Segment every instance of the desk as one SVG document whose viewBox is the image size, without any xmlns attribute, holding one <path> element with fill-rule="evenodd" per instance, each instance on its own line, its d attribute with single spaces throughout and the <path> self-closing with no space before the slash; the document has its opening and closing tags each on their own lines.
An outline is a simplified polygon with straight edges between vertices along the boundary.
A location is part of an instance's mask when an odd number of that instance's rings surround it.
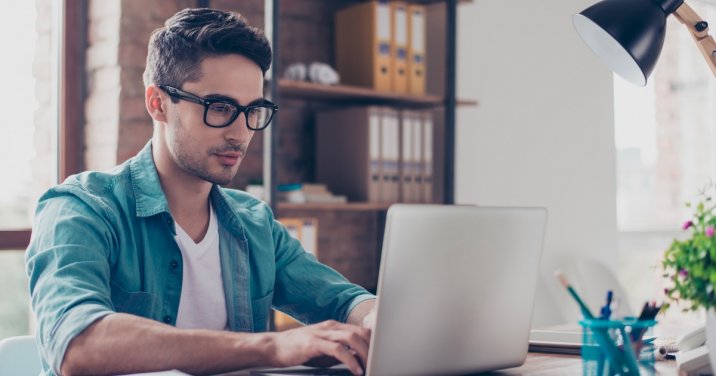
<svg viewBox="0 0 716 376">
<path fill-rule="evenodd" d="M 544 353 L 528 353 L 527 360 L 523 366 L 489 373 L 486 373 L 490 375 L 536 375 L 573 376 L 582 374 L 582 366 L 581 357 L 572 355 L 542 354 Z M 678 374 L 675 360 L 669 360 L 667 361 L 659 361 L 655 362 L 658 375 L 669 376 Z"/>
<path fill-rule="evenodd" d="M 580 356 L 537 353 L 528 353 L 526 361 L 522 366 L 503 370 L 484 373 L 479 375 L 511 375 L 516 376 L 527 375 L 550 376 L 575 376 L 582 375 L 582 362 Z M 659 361 L 655 362 L 658 376 L 675 376 L 678 374 L 675 360 Z M 225 376 L 240 376 L 249 375 L 249 371 L 240 371 L 221 375 Z"/>
</svg>

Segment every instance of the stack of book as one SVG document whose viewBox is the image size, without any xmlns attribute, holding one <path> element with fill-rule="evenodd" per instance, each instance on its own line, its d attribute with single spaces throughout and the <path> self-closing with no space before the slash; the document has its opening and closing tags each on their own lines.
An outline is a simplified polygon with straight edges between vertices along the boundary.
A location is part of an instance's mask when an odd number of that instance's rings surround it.
<svg viewBox="0 0 716 376">
<path fill-rule="evenodd" d="M 433 155 L 435 150 L 433 113 L 428 110 L 400 110 L 392 107 L 376 106 L 358 106 L 318 112 L 316 118 L 316 174 L 317 180 L 323 182 L 332 190 L 346 195 L 351 201 L 390 203 L 400 202 L 415 203 L 433 203 Z"/>
<path fill-rule="evenodd" d="M 296 203 L 347 203 L 347 197 L 343 195 L 335 195 L 329 191 L 325 184 L 313 184 L 297 183 L 295 184 L 283 184 L 278 186 L 279 194 L 279 199 L 281 202 Z"/>
<path fill-rule="evenodd" d="M 383 0 L 358 3 L 341 10 L 335 15 L 336 35 L 335 56 L 338 71 L 343 83 L 371 88 L 375 90 L 416 95 L 425 95 L 426 83 L 426 10 L 424 6 L 403 1 L 392 1 Z"/>
</svg>

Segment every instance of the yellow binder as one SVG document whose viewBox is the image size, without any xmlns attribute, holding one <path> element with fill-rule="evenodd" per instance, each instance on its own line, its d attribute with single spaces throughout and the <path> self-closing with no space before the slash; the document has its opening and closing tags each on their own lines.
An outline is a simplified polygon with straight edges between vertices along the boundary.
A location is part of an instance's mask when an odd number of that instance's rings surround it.
<svg viewBox="0 0 716 376">
<path fill-rule="evenodd" d="M 294 218 L 278 218 L 279 222 L 284 225 L 291 236 L 299 240 L 306 251 L 313 254 L 314 256 L 319 257 L 317 245 L 318 243 L 318 235 L 317 231 L 318 225 L 318 219 L 310 217 L 296 217 Z M 287 314 L 274 309 L 274 326 L 277 331 L 283 331 L 303 326 L 303 324 Z"/>
<path fill-rule="evenodd" d="M 392 2 L 391 7 L 392 33 L 391 48 L 391 54 L 392 60 L 391 69 L 392 91 L 399 93 L 408 93 L 408 67 L 407 63 L 408 55 L 408 7 L 406 3 L 402 2 Z"/>
<path fill-rule="evenodd" d="M 335 21 L 336 37 L 336 66 L 342 83 L 346 84 L 366 87 L 381 91 L 391 91 L 391 81 L 390 77 L 391 63 L 391 7 L 388 1 L 372 1 L 357 4 L 341 10 L 336 13 Z"/>
<path fill-rule="evenodd" d="M 426 82 L 425 56 L 426 46 L 425 29 L 426 31 L 426 10 L 424 6 L 412 4 L 408 6 L 408 38 L 407 51 L 408 55 L 407 60 L 407 81 L 408 93 L 416 95 L 421 95 L 425 94 Z"/>
</svg>

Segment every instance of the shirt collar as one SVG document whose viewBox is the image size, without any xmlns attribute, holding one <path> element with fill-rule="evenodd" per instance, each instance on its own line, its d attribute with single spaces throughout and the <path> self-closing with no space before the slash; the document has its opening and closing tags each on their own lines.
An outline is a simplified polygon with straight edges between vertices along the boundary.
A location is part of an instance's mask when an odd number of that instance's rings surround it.
<svg viewBox="0 0 716 376">
<path fill-rule="evenodd" d="M 170 214 L 168 203 L 165 195 L 162 189 L 152 152 L 152 144 L 150 140 L 145 146 L 130 162 L 130 167 L 132 184 L 136 205 L 136 213 L 137 217 L 147 217 L 162 213 L 166 213 Z M 239 232 L 242 227 L 237 214 L 228 203 L 230 199 L 227 195 L 218 185 L 213 184 L 210 195 L 219 220 L 228 220 L 228 228 L 235 232 Z"/>
<path fill-rule="evenodd" d="M 245 238 L 245 234 L 243 232 L 243 227 L 239 219 L 239 216 L 229 203 L 232 200 L 220 186 L 213 184 L 210 194 L 210 197 L 218 218 L 222 221 L 226 222 L 227 228 L 235 235 Z"/>
<path fill-rule="evenodd" d="M 130 162 L 130 168 L 132 184 L 136 205 L 136 215 L 139 217 L 149 217 L 164 212 L 169 213 L 169 206 L 161 186 L 157 170 L 153 160 L 152 149 L 152 144 L 150 140 L 145 146 Z"/>
</svg>

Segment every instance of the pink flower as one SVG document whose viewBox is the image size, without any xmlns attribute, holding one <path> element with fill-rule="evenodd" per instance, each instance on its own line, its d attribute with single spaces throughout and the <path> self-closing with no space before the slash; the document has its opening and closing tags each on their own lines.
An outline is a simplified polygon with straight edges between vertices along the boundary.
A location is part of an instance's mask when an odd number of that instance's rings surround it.
<svg viewBox="0 0 716 376">
<path fill-rule="evenodd" d="M 714 227 L 712 226 L 708 226 L 705 231 L 706 236 L 709 237 L 713 237 L 714 233 Z"/>
<path fill-rule="evenodd" d="M 685 222 L 682 227 L 685 230 L 693 226 L 693 222 L 690 220 L 686 222 Z"/>
<path fill-rule="evenodd" d="M 679 272 L 679 276 L 683 278 L 689 277 L 688 276 L 688 271 L 684 269 L 681 269 Z"/>
</svg>

